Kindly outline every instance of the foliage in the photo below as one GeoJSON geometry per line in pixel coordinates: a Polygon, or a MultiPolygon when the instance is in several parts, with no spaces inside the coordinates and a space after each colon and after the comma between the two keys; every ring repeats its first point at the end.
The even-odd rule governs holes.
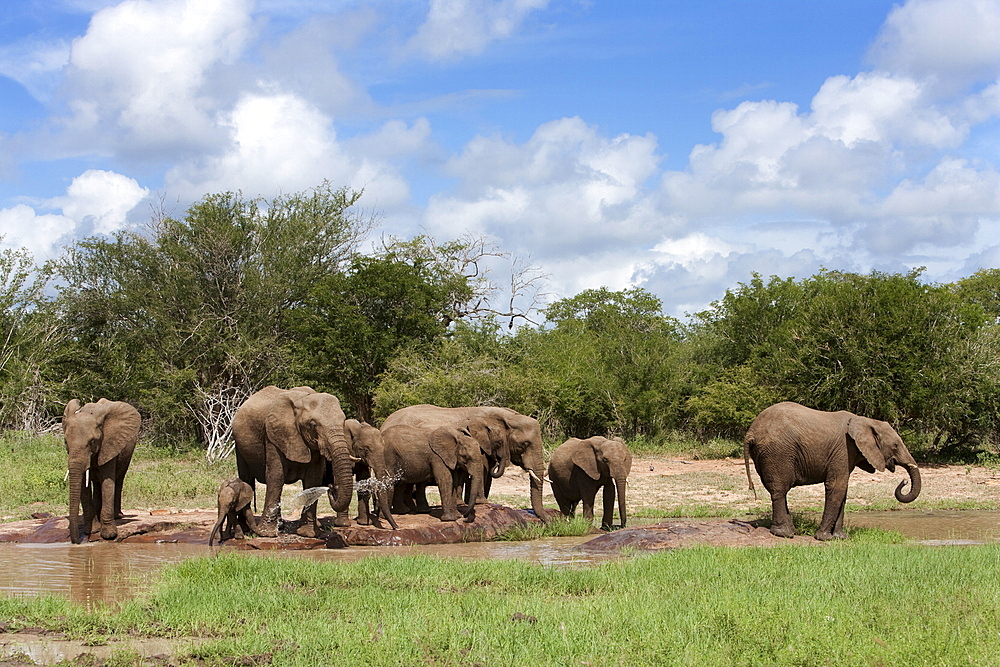
{"type": "Polygon", "coordinates": [[[41,430],[48,425],[47,408],[53,401],[53,366],[58,356],[63,335],[44,298],[44,292],[50,276],[45,269],[35,269],[33,258],[26,250],[3,249],[0,253],[0,429],[41,430]]]}
{"type": "Polygon", "coordinates": [[[353,208],[361,194],[323,184],[309,192],[283,196],[270,201],[246,198],[237,193],[210,195],[190,208],[182,221],[165,216],[153,221],[146,233],[123,230],[110,239],[96,237],[83,240],[69,248],[56,267],[63,281],[59,300],[65,326],[76,343],[73,391],[85,397],[107,396],[135,403],[145,413],[155,415],[157,432],[163,438],[196,437],[190,411],[204,407],[187,405],[199,389],[207,393],[232,386],[252,391],[266,384],[288,380],[289,354],[287,347],[286,314],[307,299],[314,284],[340,269],[367,228],[353,208]]]}
{"type": "Polygon", "coordinates": [[[421,354],[446,334],[448,325],[458,317],[457,306],[472,295],[466,278],[423,258],[408,259],[390,250],[384,256],[356,256],[344,271],[326,276],[313,285],[308,298],[293,313],[290,327],[296,339],[298,374],[317,389],[330,391],[343,398],[362,421],[373,422],[375,390],[391,361],[405,352],[421,354]]]}

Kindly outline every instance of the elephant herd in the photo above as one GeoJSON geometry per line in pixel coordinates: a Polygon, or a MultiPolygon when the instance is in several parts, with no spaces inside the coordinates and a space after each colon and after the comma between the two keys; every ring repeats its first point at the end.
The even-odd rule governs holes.
{"type": "MultiPolygon", "coordinates": [[[[286,389],[269,386],[250,396],[235,413],[232,424],[238,477],[221,483],[217,519],[209,539],[239,537],[248,532],[272,537],[277,535],[283,485],[301,481],[304,488],[326,487],[337,526],[351,526],[348,510],[356,487],[359,524],[398,529],[395,514],[430,511],[424,491],[429,484],[439,488],[442,521],[474,520],[476,505],[488,499],[492,480],[501,477],[511,463],[528,472],[530,505],[536,516],[547,521],[542,505],[543,481],[546,477],[561,512],[569,517],[581,501],[585,519],[593,520],[596,494],[603,487],[603,528],[610,530],[617,497],[620,525],[626,526],[626,483],[633,459],[623,441],[597,436],[585,439],[571,438],[553,451],[546,469],[539,421],[507,408],[486,406],[445,408],[427,404],[405,407],[389,415],[379,428],[346,417],[336,396],[304,387],[286,389]],[[257,482],[265,485],[264,505],[258,518],[250,510],[257,482]]],[[[900,438],[889,424],[844,412],[822,412],[792,403],[779,403],[759,413],[744,440],[744,459],[751,491],[749,464],[751,458],[772,501],[774,535],[790,537],[794,532],[785,497],[790,487],[823,482],[826,486],[826,504],[817,539],[845,537],[842,526],[848,479],[855,466],[871,472],[902,466],[908,471],[912,489],[902,495],[903,481],[894,493],[900,502],[912,502],[920,492],[919,469],[900,438]]],[[[121,517],[121,487],[139,434],[140,414],[129,404],[105,399],[84,405],[73,399],[62,415],[69,465],[69,524],[71,541],[78,543],[95,531],[108,541],[117,537],[116,519],[121,517]]],[[[296,533],[310,538],[320,535],[316,500],[304,507],[296,533]]]]}

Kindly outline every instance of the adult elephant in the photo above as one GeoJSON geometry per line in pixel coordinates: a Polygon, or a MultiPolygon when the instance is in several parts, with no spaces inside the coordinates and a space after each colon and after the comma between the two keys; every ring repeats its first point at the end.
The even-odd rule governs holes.
{"type": "MultiPolygon", "coordinates": [[[[499,431],[487,455],[489,478],[500,478],[511,462],[528,472],[531,508],[540,519],[547,521],[542,504],[542,478],[545,470],[540,426],[538,420],[507,408],[487,406],[446,408],[427,404],[411,406],[398,410],[387,417],[381,427],[383,431],[394,426],[404,425],[424,430],[429,436],[435,429],[469,419],[483,419],[495,424],[499,431]]],[[[484,490],[488,483],[484,482],[484,490]]]]}
{"type": "MultiPolygon", "coordinates": [[[[301,480],[304,489],[322,485],[327,462],[331,465],[336,492],[331,502],[338,517],[334,524],[340,526],[351,525],[345,514],[353,493],[353,458],[350,454],[344,428],[345,417],[338,399],[331,394],[317,392],[307,387],[298,387],[288,390],[269,385],[249,397],[234,414],[232,429],[235,441],[238,477],[253,487],[258,480],[266,485],[266,496],[261,518],[257,526],[257,534],[269,537],[276,536],[283,485],[301,480]]],[[[315,538],[321,530],[316,517],[316,501],[302,510],[302,522],[296,533],[315,538]]]]}
{"type": "MultiPolygon", "coordinates": [[[[462,420],[435,429],[429,434],[422,428],[403,425],[393,426],[382,430],[387,468],[391,476],[397,480],[396,486],[397,490],[407,489],[416,484],[434,484],[438,486],[442,508],[441,521],[456,521],[462,516],[457,509],[459,495],[458,490],[469,479],[474,499],[480,499],[487,468],[485,451],[489,444],[485,438],[478,440],[474,431],[470,430],[470,420],[462,420]]],[[[474,519],[475,501],[468,503],[464,516],[468,522],[474,519]]]]}
{"type": "Polygon", "coordinates": [[[117,538],[116,519],[122,518],[121,503],[122,485],[134,451],[141,423],[139,412],[127,403],[102,398],[98,402],[82,405],[74,398],[65,406],[62,422],[68,457],[69,483],[69,529],[71,541],[75,544],[81,543],[85,534],[99,531],[103,539],[112,540],[117,538]],[[83,511],[82,531],[79,514],[81,503],[83,511]],[[84,479],[89,471],[89,480],[84,479]]]}
{"type": "Polygon", "coordinates": [[[792,537],[795,532],[786,497],[791,487],[821,483],[825,484],[825,507],[815,539],[825,540],[847,537],[842,526],[850,473],[857,467],[871,473],[887,469],[892,473],[898,463],[908,472],[910,485],[909,493],[902,493],[906,480],[901,481],[894,493],[897,500],[906,503],[914,501],[920,493],[921,483],[919,468],[897,432],[887,423],[844,411],[832,412],[819,411],[791,402],[782,402],[765,409],[755,418],[744,439],[744,460],[750,491],[754,490],[747,459],[752,458],[756,469],[772,500],[772,534],[782,537],[792,537]]]}
{"type": "MultiPolygon", "coordinates": [[[[353,472],[357,484],[358,512],[357,521],[359,525],[374,525],[381,528],[378,517],[380,513],[394,530],[399,528],[391,511],[391,505],[394,486],[394,481],[387,468],[385,456],[385,446],[380,429],[355,419],[346,419],[345,429],[351,454],[355,460],[353,472]],[[373,496],[374,500],[370,510],[369,505],[373,496]]],[[[331,504],[335,501],[336,488],[332,474],[332,466],[328,463],[326,482],[330,484],[331,504]]],[[[347,517],[346,508],[338,517],[342,524],[347,517]]]]}
{"type": "Polygon", "coordinates": [[[595,436],[587,439],[570,438],[554,450],[549,463],[548,476],[553,493],[562,513],[567,516],[572,516],[578,503],[582,501],[584,518],[592,522],[594,515],[594,504],[597,490],[603,486],[603,507],[602,528],[608,530],[612,529],[616,490],[617,494],[621,527],[625,527],[627,519],[626,502],[626,482],[632,463],[632,455],[622,440],[595,436]]]}

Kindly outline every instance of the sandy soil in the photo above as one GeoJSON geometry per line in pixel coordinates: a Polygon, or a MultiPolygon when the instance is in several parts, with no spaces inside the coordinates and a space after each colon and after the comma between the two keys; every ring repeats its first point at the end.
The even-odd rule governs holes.
{"type": "MultiPolygon", "coordinates": [[[[697,514],[730,516],[759,511],[770,512],[769,498],[750,462],[750,472],[757,493],[749,492],[743,459],[692,461],[653,457],[634,458],[628,486],[629,511],[635,516],[675,516],[681,510],[697,509],[697,514]]],[[[905,471],[898,467],[895,473],[885,472],[870,474],[858,469],[853,473],[848,492],[848,504],[874,509],[960,508],[971,503],[981,507],[991,505],[1000,508],[1000,470],[964,465],[925,465],[921,467],[922,489],[920,498],[905,507],[893,499],[893,491],[900,482],[907,479],[905,471]]],[[[512,465],[503,478],[494,481],[491,499],[518,507],[527,503],[528,475],[512,465]]],[[[823,484],[794,488],[787,496],[791,510],[821,509],[823,502],[823,484]]],[[[547,483],[543,501],[547,507],[557,507],[547,483]]]]}

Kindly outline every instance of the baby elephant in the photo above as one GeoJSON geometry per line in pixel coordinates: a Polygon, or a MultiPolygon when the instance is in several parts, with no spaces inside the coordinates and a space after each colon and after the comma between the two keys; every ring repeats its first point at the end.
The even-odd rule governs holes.
{"type": "Polygon", "coordinates": [[[593,520],[595,496],[599,487],[604,487],[604,505],[602,528],[608,530],[612,528],[616,490],[618,495],[621,526],[625,527],[627,518],[626,507],[626,480],[631,468],[632,456],[622,440],[596,436],[585,440],[571,438],[555,449],[551,457],[548,469],[548,476],[553,493],[562,513],[567,516],[572,516],[579,501],[583,501],[583,515],[588,520],[593,520]]]}
{"type": "Polygon", "coordinates": [[[220,536],[220,543],[230,538],[243,539],[245,533],[252,532],[257,533],[256,521],[250,507],[254,493],[250,485],[238,478],[233,478],[222,483],[218,493],[218,517],[211,534],[209,543],[211,547],[218,532],[222,529],[220,536]]]}

